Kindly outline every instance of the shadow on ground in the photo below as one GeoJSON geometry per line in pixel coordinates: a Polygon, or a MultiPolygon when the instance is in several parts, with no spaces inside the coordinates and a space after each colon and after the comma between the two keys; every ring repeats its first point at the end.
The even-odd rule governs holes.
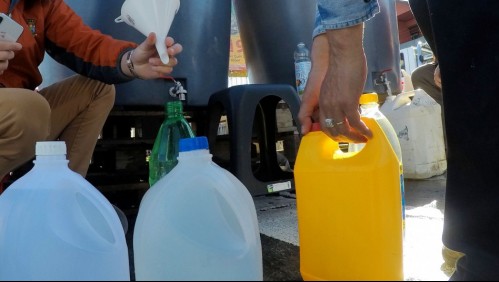
{"type": "MultiPolygon", "coordinates": [[[[303,281],[299,271],[299,247],[289,243],[261,234],[261,240],[262,248],[264,281],[303,281]]],[[[136,215],[127,215],[129,227],[126,236],[129,251],[130,269],[131,280],[135,281],[133,257],[133,231],[136,215]]]]}
{"type": "Polygon", "coordinates": [[[289,243],[261,234],[263,262],[264,281],[303,281],[299,269],[299,247],[289,243]]]}

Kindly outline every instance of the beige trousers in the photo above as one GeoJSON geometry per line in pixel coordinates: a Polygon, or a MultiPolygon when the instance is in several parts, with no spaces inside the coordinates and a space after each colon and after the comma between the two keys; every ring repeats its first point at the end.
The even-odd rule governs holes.
{"type": "Polygon", "coordinates": [[[100,133],[115,101],[115,87],[110,85],[78,75],[69,78],[42,89],[39,93],[24,89],[0,88],[0,179],[5,175],[25,163],[33,159],[35,155],[35,142],[40,141],[56,140],[65,141],[67,148],[67,156],[69,160],[69,168],[85,177],[100,133]]]}

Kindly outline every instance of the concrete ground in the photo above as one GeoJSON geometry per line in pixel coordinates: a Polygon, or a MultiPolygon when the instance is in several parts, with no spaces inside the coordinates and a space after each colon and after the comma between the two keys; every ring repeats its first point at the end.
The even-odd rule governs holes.
{"type": "MultiPolygon", "coordinates": [[[[406,231],[404,241],[404,272],[406,281],[447,281],[448,277],[440,268],[443,262],[441,254],[442,243],[441,238],[443,223],[444,195],[446,178],[445,174],[422,180],[405,180],[406,216],[406,231]]],[[[255,204],[257,208],[262,238],[262,245],[264,257],[264,280],[282,281],[301,280],[299,269],[299,248],[296,209],[296,201],[294,193],[280,193],[282,194],[255,197],[255,204]]]]}
{"type": "MultiPolygon", "coordinates": [[[[404,272],[406,281],[445,281],[449,278],[440,268],[443,262],[441,251],[442,246],[441,237],[443,222],[444,196],[446,179],[445,174],[422,180],[405,180],[406,216],[406,231],[404,241],[404,272]]],[[[299,249],[295,194],[291,192],[281,192],[283,193],[254,197],[261,234],[264,274],[264,281],[302,281],[299,268],[299,249]]],[[[133,258],[131,232],[127,233],[130,249],[130,257],[133,258]]],[[[133,230],[134,217],[129,215],[129,230],[133,230]]],[[[132,279],[134,279],[133,270],[133,260],[131,260],[132,279]]]]}

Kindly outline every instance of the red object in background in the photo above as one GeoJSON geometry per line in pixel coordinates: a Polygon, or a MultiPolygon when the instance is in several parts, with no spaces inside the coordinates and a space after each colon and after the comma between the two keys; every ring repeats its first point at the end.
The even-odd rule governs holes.
{"type": "Polygon", "coordinates": [[[321,131],[321,128],[320,123],[314,123],[313,122],[312,127],[310,131],[311,132],[317,131],[321,131]]]}

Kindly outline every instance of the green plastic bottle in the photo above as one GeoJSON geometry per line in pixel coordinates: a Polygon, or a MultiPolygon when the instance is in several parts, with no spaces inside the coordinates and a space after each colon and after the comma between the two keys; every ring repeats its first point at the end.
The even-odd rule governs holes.
{"type": "Polygon", "coordinates": [[[154,185],[157,181],[172,170],[178,162],[177,158],[179,153],[179,141],[183,138],[191,138],[195,136],[191,127],[183,114],[183,106],[181,101],[170,101],[165,104],[165,115],[166,117],[161,126],[155,140],[149,160],[149,182],[150,186],[154,185]]]}

